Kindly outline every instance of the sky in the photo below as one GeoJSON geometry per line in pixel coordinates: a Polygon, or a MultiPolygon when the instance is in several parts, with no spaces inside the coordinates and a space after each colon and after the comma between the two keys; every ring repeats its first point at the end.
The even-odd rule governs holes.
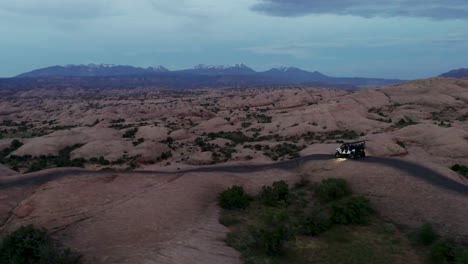
{"type": "Polygon", "coordinates": [[[190,68],[197,64],[229,64],[244,63],[259,71],[281,66],[292,66],[312,71],[316,70],[331,76],[350,77],[356,76],[410,79],[431,77],[456,68],[468,67],[468,1],[464,0],[39,0],[0,0],[0,77],[9,77],[38,68],[55,65],[99,63],[124,64],[144,67],[162,65],[171,70],[190,68]]]}

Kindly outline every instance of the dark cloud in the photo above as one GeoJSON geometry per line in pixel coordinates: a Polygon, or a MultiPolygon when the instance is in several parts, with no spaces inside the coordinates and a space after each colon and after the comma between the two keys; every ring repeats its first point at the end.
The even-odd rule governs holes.
{"type": "Polygon", "coordinates": [[[423,17],[437,19],[468,19],[468,0],[259,0],[261,1],[253,6],[252,10],[274,16],[281,16],[285,17],[294,16],[302,16],[310,14],[324,14],[347,15],[366,17],[423,17]]]}

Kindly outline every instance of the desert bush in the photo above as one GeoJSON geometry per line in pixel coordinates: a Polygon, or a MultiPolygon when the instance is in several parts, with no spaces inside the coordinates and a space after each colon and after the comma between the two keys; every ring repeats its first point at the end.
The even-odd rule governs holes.
{"type": "Polygon", "coordinates": [[[326,134],[326,138],[331,140],[342,139],[347,139],[351,140],[359,138],[360,134],[358,132],[351,130],[337,130],[329,132],[326,134]]]}
{"type": "Polygon", "coordinates": [[[134,129],[130,129],[125,132],[122,137],[125,138],[134,138],[137,132],[138,132],[138,128],[132,128],[134,129]]]}
{"type": "Polygon", "coordinates": [[[159,160],[166,160],[172,157],[172,152],[170,151],[166,151],[168,152],[163,152],[159,158],[159,160]]]}
{"type": "Polygon", "coordinates": [[[332,178],[322,180],[320,184],[316,187],[316,191],[320,199],[324,202],[329,202],[337,200],[345,197],[351,195],[351,190],[347,183],[345,179],[332,178]]]}
{"type": "Polygon", "coordinates": [[[290,193],[288,184],[284,181],[277,181],[272,184],[272,186],[263,186],[260,194],[260,198],[262,201],[264,205],[271,206],[277,206],[280,202],[285,203],[287,202],[290,193]]]}
{"type": "Polygon", "coordinates": [[[29,264],[33,263],[62,264],[75,264],[80,263],[80,256],[73,253],[68,249],[62,250],[58,244],[50,238],[45,229],[38,229],[31,225],[27,226],[21,227],[4,238],[0,245],[0,263],[10,264],[29,264]]]}
{"type": "Polygon", "coordinates": [[[436,232],[433,228],[431,224],[425,223],[419,229],[417,233],[417,238],[418,242],[424,245],[430,245],[436,241],[438,237],[437,233],[436,232]]]}
{"type": "Polygon", "coordinates": [[[369,201],[367,198],[360,196],[353,197],[348,197],[343,199],[336,202],[332,205],[332,211],[331,222],[338,224],[366,224],[370,215],[374,213],[369,201]]]}
{"type": "Polygon", "coordinates": [[[386,223],[382,225],[382,230],[383,232],[388,234],[392,234],[396,232],[397,228],[394,224],[390,223],[386,223]]]}
{"type": "Polygon", "coordinates": [[[248,207],[252,199],[252,197],[246,193],[243,187],[241,186],[234,186],[220,193],[219,198],[219,204],[222,208],[227,209],[244,209],[248,207]]]}
{"type": "Polygon", "coordinates": [[[140,138],[137,140],[132,142],[133,146],[137,146],[145,142],[145,139],[144,138],[140,138]]]}
{"type": "Polygon", "coordinates": [[[219,219],[219,223],[227,227],[229,227],[237,224],[240,223],[240,219],[234,215],[227,213],[222,213],[219,219]]]}
{"type": "Polygon", "coordinates": [[[468,247],[462,246],[450,241],[438,241],[431,246],[430,253],[430,261],[435,264],[447,264],[451,263],[458,264],[468,264],[468,247]]]}
{"type": "Polygon", "coordinates": [[[237,232],[231,232],[227,234],[225,241],[227,245],[235,249],[240,252],[244,253],[244,254],[251,250],[255,243],[254,233],[253,230],[248,230],[253,228],[251,228],[245,230],[241,230],[237,232]]]}
{"type": "Polygon", "coordinates": [[[417,124],[417,122],[416,122],[411,119],[406,117],[407,118],[403,118],[398,121],[395,125],[397,127],[402,128],[408,126],[417,124]]]}
{"type": "Polygon", "coordinates": [[[330,217],[329,213],[321,208],[314,208],[306,218],[301,221],[300,226],[300,232],[306,235],[317,235],[328,230],[332,227],[332,222],[330,221],[330,217]]]}
{"type": "Polygon", "coordinates": [[[452,166],[451,169],[456,172],[465,177],[467,177],[468,175],[468,167],[463,165],[456,164],[452,166]]]}
{"type": "Polygon", "coordinates": [[[283,143],[270,148],[266,148],[266,146],[264,146],[264,155],[271,158],[273,160],[277,160],[280,158],[287,156],[291,159],[300,157],[299,152],[305,148],[305,146],[299,146],[294,144],[284,143],[283,143]]]}
{"type": "Polygon", "coordinates": [[[247,128],[251,126],[253,124],[249,122],[244,122],[241,124],[242,128],[247,128]]]}
{"type": "Polygon", "coordinates": [[[23,143],[22,143],[16,139],[15,139],[11,141],[10,146],[4,149],[0,152],[0,157],[4,157],[8,156],[8,155],[16,150],[22,146],[23,146],[23,143]]]}
{"type": "Polygon", "coordinates": [[[270,123],[272,122],[272,118],[273,117],[269,116],[262,114],[255,114],[254,117],[257,121],[259,123],[270,123]]]}
{"type": "Polygon", "coordinates": [[[272,208],[270,207],[265,209],[262,213],[262,223],[257,226],[253,229],[255,242],[256,247],[264,252],[267,256],[281,256],[284,252],[284,245],[293,235],[290,221],[287,210],[283,208],[282,209],[272,208]]]}
{"type": "Polygon", "coordinates": [[[252,139],[245,135],[240,131],[235,131],[231,132],[227,132],[209,133],[207,137],[211,139],[222,138],[233,141],[236,144],[243,144],[241,143],[252,141],[252,139]]]}

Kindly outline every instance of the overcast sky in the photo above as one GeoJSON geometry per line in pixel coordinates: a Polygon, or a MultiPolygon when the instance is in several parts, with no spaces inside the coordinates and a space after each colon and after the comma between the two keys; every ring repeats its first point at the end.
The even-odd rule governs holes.
{"type": "Polygon", "coordinates": [[[317,70],[332,76],[353,76],[399,78],[419,78],[433,76],[455,68],[468,67],[468,0],[194,0],[0,0],[0,76],[7,77],[45,66],[68,64],[109,63],[142,66],[162,65],[172,70],[192,67],[196,64],[224,64],[245,63],[258,71],[280,66],[294,66],[309,70],[317,70]]]}

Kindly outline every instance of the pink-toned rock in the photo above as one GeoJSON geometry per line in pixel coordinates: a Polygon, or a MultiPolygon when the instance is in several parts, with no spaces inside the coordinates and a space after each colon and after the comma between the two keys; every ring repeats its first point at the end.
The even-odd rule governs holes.
{"type": "Polygon", "coordinates": [[[19,218],[25,218],[29,216],[32,212],[34,209],[31,205],[27,204],[25,204],[17,207],[14,211],[15,216],[19,218]]]}

